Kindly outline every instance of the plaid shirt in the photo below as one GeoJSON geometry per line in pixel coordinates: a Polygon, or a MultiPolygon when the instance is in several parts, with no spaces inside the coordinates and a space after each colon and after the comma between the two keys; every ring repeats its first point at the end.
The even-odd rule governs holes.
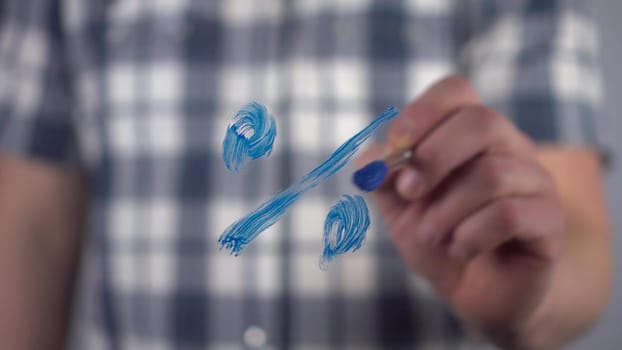
{"type": "Polygon", "coordinates": [[[356,193],[349,180],[351,167],[307,195],[281,220],[236,258],[218,250],[217,238],[224,229],[259,203],[298,179],[388,105],[404,106],[435,80],[453,71],[468,75],[486,102],[506,115],[538,142],[596,145],[595,119],[600,98],[595,28],[580,1],[406,0],[382,1],[354,0],[4,0],[0,9],[0,144],[2,151],[82,167],[90,178],[89,231],[84,253],[72,340],[75,349],[332,349],[454,349],[471,347],[462,327],[423,281],[405,268],[375,215],[365,247],[330,264],[328,273],[318,269],[324,215],[343,193],[356,193]],[[263,102],[276,117],[279,131],[271,157],[251,162],[240,174],[227,173],[222,158],[222,141],[229,118],[251,99],[263,102]]]}

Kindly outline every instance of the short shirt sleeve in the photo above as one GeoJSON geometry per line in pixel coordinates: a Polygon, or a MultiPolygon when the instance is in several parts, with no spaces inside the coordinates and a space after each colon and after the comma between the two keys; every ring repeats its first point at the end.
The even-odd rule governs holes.
{"type": "Polygon", "coordinates": [[[73,118],[72,87],[62,28],[59,1],[29,0],[10,0],[4,1],[0,19],[0,151],[32,158],[60,163],[77,163],[77,149],[73,118]]]}
{"type": "Polygon", "coordinates": [[[465,32],[461,34],[464,39],[461,48],[460,63],[471,79],[485,102],[513,120],[516,125],[536,142],[542,144],[559,144],[591,148],[603,151],[598,129],[602,115],[601,80],[599,65],[597,28],[582,1],[570,0],[489,1],[483,0],[470,2],[478,5],[465,9],[465,32]]]}

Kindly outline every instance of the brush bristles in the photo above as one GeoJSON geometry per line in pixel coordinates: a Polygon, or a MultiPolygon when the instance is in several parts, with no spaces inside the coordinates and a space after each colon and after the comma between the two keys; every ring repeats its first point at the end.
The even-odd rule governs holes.
{"type": "Polygon", "coordinates": [[[368,164],[364,167],[360,169],[353,174],[353,183],[360,189],[367,192],[370,192],[378,188],[383,183],[387,176],[389,172],[389,165],[385,161],[381,160],[377,160],[368,164]]]}
{"type": "Polygon", "coordinates": [[[413,154],[412,149],[406,149],[391,154],[381,160],[373,161],[357,171],[353,175],[353,183],[360,189],[367,192],[373,191],[382,185],[389,174],[390,170],[398,167],[406,163],[412,158],[413,154]]]}

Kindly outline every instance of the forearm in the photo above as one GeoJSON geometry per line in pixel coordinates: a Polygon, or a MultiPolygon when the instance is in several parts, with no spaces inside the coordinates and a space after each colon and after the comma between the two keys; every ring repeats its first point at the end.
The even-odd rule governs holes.
{"type": "Polygon", "coordinates": [[[33,249],[35,232],[22,232],[13,230],[1,219],[3,237],[12,236],[21,236],[11,238],[12,244],[3,244],[0,248],[0,280],[3,286],[0,292],[0,337],[7,349],[40,349],[44,348],[57,349],[61,348],[68,318],[68,310],[73,273],[68,270],[67,262],[62,262],[42,251],[41,247],[33,249]]]}
{"type": "Polygon", "coordinates": [[[82,190],[75,184],[80,182],[78,174],[50,173],[46,168],[35,174],[3,156],[0,162],[0,283],[0,338],[7,349],[62,349],[70,313],[70,306],[80,245],[82,190]]]}

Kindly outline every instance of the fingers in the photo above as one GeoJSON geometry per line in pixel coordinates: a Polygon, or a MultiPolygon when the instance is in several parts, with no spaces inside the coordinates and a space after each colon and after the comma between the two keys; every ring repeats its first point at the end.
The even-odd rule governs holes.
{"type": "MultiPolygon", "coordinates": [[[[488,203],[471,214],[455,228],[448,245],[431,244],[423,241],[420,236],[413,234],[415,230],[404,230],[408,225],[407,216],[413,217],[412,213],[403,217],[402,228],[391,233],[399,252],[411,268],[427,278],[442,295],[449,295],[459,282],[462,270],[469,262],[481,257],[510,258],[519,256],[530,259],[537,263],[553,261],[560,253],[563,247],[564,215],[553,196],[543,195],[527,197],[505,197],[488,203]]],[[[416,206],[420,201],[412,204],[416,223],[416,206]]]]}
{"type": "MultiPolygon", "coordinates": [[[[466,80],[456,75],[440,81],[429,89],[416,101],[407,107],[391,126],[388,137],[390,142],[388,146],[379,146],[362,156],[359,163],[365,164],[388,153],[405,133],[408,137],[408,142],[415,145],[412,166],[407,166],[390,175],[381,187],[372,194],[381,213],[387,223],[392,223],[409,201],[423,197],[436,189],[453,173],[470,161],[484,154],[507,154],[527,158],[533,154],[533,144],[523,135],[505,118],[480,104],[474,91],[466,80]],[[405,124],[417,123],[416,127],[411,130],[405,124]]],[[[457,207],[473,209],[473,204],[479,205],[490,192],[478,190],[476,195],[472,194],[458,196],[472,201],[457,207]]],[[[484,181],[492,182],[491,178],[497,176],[502,170],[492,169],[484,164],[484,181]]],[[[440,232],[437,236],[445,233],[444,227],[436,228],[432,227],[421,231],[430,233],[436,231],[440,232]]],[[[469,213],[442,209],[451,213],[457,217],[462,218],[469,213]]],[[[487,183],[488,189],[499,191],[500,183],[487,183]]],[[[511,177],[509,173],[493,181],[502,182],[511,177]]],[[[473,175],[471,182],[476,183],[478,175],[473,175]]],[[[462,190],[473,192],[472,188],[481,188],[471,186],[471,190],[467,189],[462,190]]],[[[455,224],[453,220],[444,222],[455,224]]]]}
{"type": "Polygon", "coordinates": [[[406,169],[397,177],[397,191],[406,199],[415,199],[429,193],[450,174],[465,163],[483,153],[510,154],[520,157],[526,157],[533,154],[534,148],[531,142],[517,130],[507,119],[488,108],[478,105],[473,105],[458,110],[450,116],[421,142],[414,150],[414,168],[406,169]]]}
{"type": "Polygon", "coordinates": [[[561,252],[563,240],[559,239],[564,231],[564,222],[563,213],[558,205],[550,197],[538,196],[539,197],[506,198],[496,201],[473,214],[459,226],[455,229],[449,249],[449,254],[454,260],[465,262],[485,252],[493,250],[503,244],[514,240],[528,246],[523,249],[522,253],[527,252],[532,256],[539,259],[552,260],[561,252]]]}
{"type": "Polygon", "coordinates": [[[388,131],[388,141],[393,149],[401,149],[414,146],[421,140],[435,127],[442,122],[444,118],[459,108],[469,105],[480,103],[476,93],[468,81],[464,78],[456,75],[444,79],[436,83],[430,88],[420,97],[410,105],[406,106],[400,114],[391,124],[388,131]]]}
{"type": "MultiPolygon", "coordinates": [[[[499,263],[535,258],[539,261],[551,262],[559,253],[563,242],[564,225],[563,214],[551,175],[536,162],[534,144],[504,117],[481,105],[474,90],[465,79],[455,76],[440,81],[404,110],[389,127],[387,148],[381,152],[362,157],[361,164],[380,157],[387,150],[412,149],[413,156],[409,164],[392,173],[382,186],[372,193],[384,219],[388,221],[392,239],[401,256],[410,267],[428,278],[443,295],[450,295],[469,276],[477,280],[480,272],[472,266],[482,266],[493,260],[499,263]],[[516,256],[507,252],[520,252],[516,256]],[[509,260],[497,260],[513,257],[509,260]]],[[[496,264],[487,264],[495,269],[496,264]]]]}
{"type": "Polygon", "coordinates": [[[552,188],[554,188],[552,180],[546,171],[540,167],[537,163],[505,156],[487,155],[474,160],[452,178],[440,194],[433,198],[424,213],[418,226],[417,233],[425,241],[437,243],[446,240],[447,236],[464,220],[471,214],[487,204],[501,198],[515,196],[531,196],[540,193],[550,193],[552,188]]]}

